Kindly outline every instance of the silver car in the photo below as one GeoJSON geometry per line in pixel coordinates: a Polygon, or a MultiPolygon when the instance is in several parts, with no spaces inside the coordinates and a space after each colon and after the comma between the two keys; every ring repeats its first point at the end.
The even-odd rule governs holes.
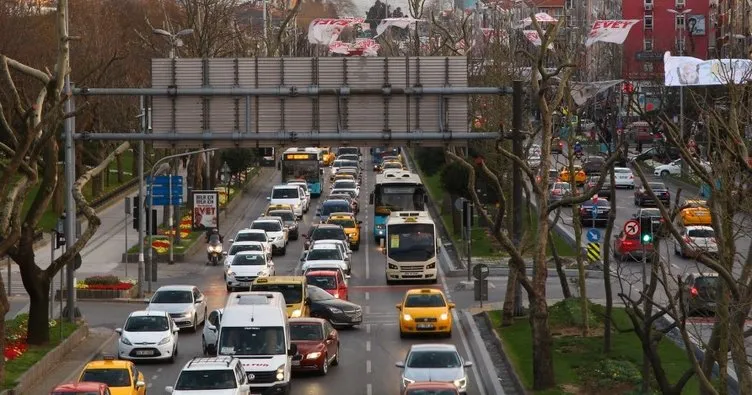
{"type": "Polygon", "coordinates": [[[205,297],[197,287],[189,285],[172,285],[160,287],[150,298],[145,299],[147,305],[147,311],[166,311],[180,329],[187,328],[196,332],[199,325],[205,321],[207,314],[207,302],[205,297]]]}
{"type": "Polygon", "coordinates": [[[402,392],[409,383],[427,381],[446,382],[453,383],[459,392],[463,394],[467,394],[468,375],[466,369],[472,366],[472,362],[463,360],[453,344],[417,344],[410,347],[404,362],[397,362],[396,366],[403,370],[400,387],[402,392]]]}

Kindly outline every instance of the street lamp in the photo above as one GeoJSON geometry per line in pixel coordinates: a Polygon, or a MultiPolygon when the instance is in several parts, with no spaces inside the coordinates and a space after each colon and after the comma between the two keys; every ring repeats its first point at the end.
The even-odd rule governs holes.
{"type": "Polygon", "coordinates": [[[177,48],[183,46],[183,42],[180,37],[189,35],[193,34],[194,30],[192,29],[184,29],[174,34],[162,29],[152,29],[153,34],[162,36],[167,37],[169,41],[171,46],[169,57],[172,58],[177,58],[177,48]]]}
{"type": "Polygon", "coordinates": [[[226,205],[229,200],[230,194],[230,174],[231,170],[226,162],[224,162],[223,167],[222,165],[221,172],[222,178],[226,185],[226,194],[227,196],[226,205]]]}
{"type": "MultiPolygon", "coordinates": [[[[690,13],[693,9],[685,9],[681,11],[673,9],[667,9],[668,12],[677,16],[682,15],[682,23],[679,30],[680,34],[679,47],[679,55],[684,57],[685,45],[685,29],[687,21],[686,15],[690,13]]],[[[684,116],[684,92],[683,85],[680,85],[680,114],[679,116],[680,144],[684,145],[684,125],[685,121],[684,116]]],[[[687,160],[682,160],[680,172],[681,176],[685,175],[687,171],[686,164],[687,160]]]]}

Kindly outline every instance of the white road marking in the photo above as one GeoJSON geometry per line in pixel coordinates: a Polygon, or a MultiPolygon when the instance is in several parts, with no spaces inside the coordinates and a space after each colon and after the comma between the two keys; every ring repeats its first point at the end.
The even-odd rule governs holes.
{"type": "Polygon", "coordinates": [[[367,302],[370,298],[370,292],[365,292],[365,299],[367,302]]]}
{"type": "Polygon", "coordinates": [[[151,378],[151,380],[156,380],[158,377],[158,375],[153,375],[151,378]]]}
{"type": "Polygon", "coordinates": [[[367,395],[372,395],[372,384],[368,383],[366,387],[366,391],[367,395]]]}
{"type": "Polygon", "coordinates": [[[370,305],[366,305],[365,308],[365,314],[370,314],[370,305]]]}
{"type": "Polygon", "coordinates": [[[369,374],[373,371],[372,370],[371,360],[367,360],[366,363],[366,373],[369,374]]]}
{"type": "Polygon", "coordinates": [[[370,341],[366,341],[366,351],[369,352],[371,351],[371,343],[370,341]]]}
{"type": "Polygon", "coordinates": [[[158,368],[157,371],[157,373],[159,373],[164,369],[162,368],[158,368]]]}
{"type": "MultiPolygon", "coordinates": [[[[364,232],[365,234],[365,278],[368,279],[370,278],[370,261],[369,257],[370,253],[370,236],[366,233],[368,232],[364,232]]],[[[368,226],[368,222],[367,220],[363,223],[365,223],[365,227],[367,230],[368,226]]]]}
{"type": "Polygon", "coordinates": [[[369,334],[370,334],[371,330],[371,324],[367,324],[365,325],[366,327],[366,333],[369,334]]]}

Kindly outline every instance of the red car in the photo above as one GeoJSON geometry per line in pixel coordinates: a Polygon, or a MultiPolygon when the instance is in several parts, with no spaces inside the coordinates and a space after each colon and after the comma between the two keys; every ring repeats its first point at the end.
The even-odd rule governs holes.
{"type": "Polygon", "coordinates": [[[341,271],[325,270],[309,271],[306,274],[307,283],[318,287],[324,290],[336,298],[344,300],[349,300],[348,285],[341,271]]]}
{"type": "Polygon", "coordinates": [[[335,366],[339,364],[340,343],[338,333],[328,321],[323,319],[307,317],[301,318],[290,318],[289,323],[292,343],[297,345],[297,354],[293,356],[292,365],[292,370],[297,372],[302,371],[315,371],[322,375],[326,375],[330,365],[335,366]]]}
{"type": "Polygon", "coordinates": [[[403,390],[402,395],[459,395],[459,392],[453,383],[439,382],[415,382],[407,385],[405,389],[403,390]]]}
{"type": "MultiPolygon", "coordinates": [[[[625,232],[621,231],[615,238],[613,248],[613,254],[615,259],[622,261],[629,259],[641,259],[642,257],[643,246],[639,238],[640,237],[639,233],[634,236],[627,236],[625,232]]],[[[653,251],[653,243],[645,244],[645,250],[648,254],[653,251]]]]}
{"type": "Polygon", "coordinates": [[[102,395],[110,395],[111,393],[107,385],[102,383],[92,382],[80,382],[76,383],[60,384],[51,391],[50,395],[95,395],[93,394],[102,395]]]}

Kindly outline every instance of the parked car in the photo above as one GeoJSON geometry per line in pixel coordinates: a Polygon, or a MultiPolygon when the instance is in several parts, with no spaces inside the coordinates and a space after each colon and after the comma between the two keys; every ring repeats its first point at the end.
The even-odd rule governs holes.
{"type": "Polygon", "coordinates": [[[627,167],[615,167],[614,170],[615,182],[615,187],[620,188],[634,189],[635,187],[634,175],[631,169],[627,167]]]}
{"type": "MultiPolygon", "coordinates": [[[[648,184],[657,199],[667,208],[670,206],[670,192],[663,182],[649,182],[648,184]]],[[[657,205],[656,203],[648,192],[646,185],[641,185],[634,191],[634,205],[641,207],[647,204],[657,205]]]]}
{"type": "Polygon", "coordinates": [[[687,273],[682,282],[683,286],[682,296],[684,303],[684,312],[687,316],[691,316],[698,312],[703,312],[714,313],[716,308],[716,302],[717,286],[719,279],[717,273],[700,273],[687,273]]]}
{"type": "MultiPolygon", "coordinates": [[[[654,172],[655,176],[665,177],[669,175],[677,176],[681,174],[681,167],[684,159],[678,159],[666,164],[655,167],[654,172]]],[[[705,171],[709,173],[712,171],[711,166],[709,162],[697,159],[699,164],[705,171]]],[[[689,173],[693,170],[687,165],[689,173]]]]}
{"type": "MultiPolygon", "coordinates": [[[[641,244],[640,235],[628,236],[625,232],[621,231],[615,238],[613,246],[613,255],[615,259],[623,262],[629,259],[637,260],[642,258],[643,254],[643,245],[641,244]]],[[[653,250],[653,243],[644,244],[645,253],[651,253],[653,250]]]]}
{"type": "Polygon", "coordinates": [[[679,233],[686,246],[682,246],[678,241],[674,240],[674,250],[676,254],[685,257],[691,256],[696,257],[703,253],[714,255],[718,255],[718,247],[713,227],[707,226],[687,226],[679,228],[679,233]]]}
{"type": "Polygon", "coordinates": [[[580,221],[583,227],[591,227],[606,226],[608,222],[608,218],[610,213],[610,202],[606,199],[601,198],[594,202],[592,200],[582,203],[580,210],[580,221]]]}

